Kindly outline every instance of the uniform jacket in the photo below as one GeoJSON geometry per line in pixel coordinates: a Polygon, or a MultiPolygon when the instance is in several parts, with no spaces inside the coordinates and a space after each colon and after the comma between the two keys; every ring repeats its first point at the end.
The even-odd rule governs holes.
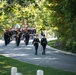
{"type": "Polygon", "coordinates": [[[47,39],[46,38],[42,38],[41,41],[41,45],[47,45],[47,39]]]}
{"type": "Polygon", "coordinates": [[[31,42],[35,45],[33,46],[38,45],[39,41],[40,42],[38,38],[34,38],[33,42],[31,42]]]}

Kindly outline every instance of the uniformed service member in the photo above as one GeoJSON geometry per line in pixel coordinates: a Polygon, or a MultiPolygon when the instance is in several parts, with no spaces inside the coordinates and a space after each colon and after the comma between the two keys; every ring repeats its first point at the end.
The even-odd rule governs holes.
{"type": "Polygon", "coordinates": [[[28,45],[30,36],[28,31],[27,29],[24,33],[25,45],[28,45]]]}
{"type": "Polygon", "coordinates": [[[21,36],[22,34],[19,28],[16,33],[16,45],[19,46],[21,40],[21,36]]]}
{"type": "Polygon", "coordinates": [[[35,35],[35,39],[34,37],[32,44],[33,42],[35,49],[35,55],[37,55],[39,43],[40,43],[39,38],[38,39],[37,35],[35,35]]]}
{"type": "Polygon", "coordinates": [[[45,51],[47,43],[47,38],[46,40],[45,35],[43,35],[41,39],[41,44],[43,49],[42,54],[45,55],[45,51]]]}
{"type": "Polygon", "coordinates": [[[7,29],[4,33],[4,34],[5,46],[8,45],[10,41],[10,37],[9,32],[7,29]]]}

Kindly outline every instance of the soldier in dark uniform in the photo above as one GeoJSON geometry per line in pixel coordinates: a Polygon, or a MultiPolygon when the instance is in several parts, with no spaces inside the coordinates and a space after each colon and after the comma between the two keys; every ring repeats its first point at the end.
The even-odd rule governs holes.
{"type": "Polygon", "coordinates": [[[25,30],[24,34],[25,44],[26,45],[28,45],[30,36],[28,30],[25,30]]]}
{"type": "Polygon", "coordinates": [[[13,32],[11,27],[9,30],[9,39],[10,37],[9,42],[13,41],[12,40],[12,38],[13,32]]]}
{"type": "Polygon", "coordinates": [[[8,30],[6,30],[4,34],[5,46],[8,45],[8,39],[9,35],[8,34],[8,30]]]}
{"type": "Polygon", "coordinates": [[[16,36],[16,45],[19,46],[21,38],[22,33],[21,33],[20,29],[17,29],[16,36]]]}
{"type": "Polygon", "coordinates": [[[42,39],[41,37],[41,44],[43,49],[42,54],[45,55],[45,51],[47,43],[47,39],[46,39],[44,34],[42,39]]]}
{"type": "Polygon", "coordinates": [[[7,29],[4,34],[5,46],[9,44],[10,39],[9,32],[7,29]]]}
{"type": "Polygon", "coordinates": [[[33,43],[35,47],[35,55],[37,55],[38,47],[40,42],[38,37],[37,39],[37,35],[35,35],[35,39],[34,37],[32,44],[33,43]]]}

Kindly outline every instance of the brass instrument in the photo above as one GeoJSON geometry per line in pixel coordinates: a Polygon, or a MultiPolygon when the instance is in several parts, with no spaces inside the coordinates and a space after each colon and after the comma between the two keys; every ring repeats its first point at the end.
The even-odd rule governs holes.
{"type": "Polygon", "coordinates": [[[15,36],[18,38],[21,32],[17,32],[19,33],[15,36]]]}

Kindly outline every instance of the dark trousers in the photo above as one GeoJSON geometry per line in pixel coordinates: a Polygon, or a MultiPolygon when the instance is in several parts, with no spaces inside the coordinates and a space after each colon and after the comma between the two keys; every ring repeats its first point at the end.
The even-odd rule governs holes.
{"type": "Polygon", "coordinates": [[[5,38],[5,47],[8,43],[8,40],[9,39],[5,38]]]}
{"type": "Polygon", "coordinates": [[[8,45],[10,42],[10,36],[8,39],[8,45]]]}
{"type": "Polygon", "coordinates": [[[33,45],[35,46],[35,55],[37,55],[38,45],[38,44],[33,45]]]}
{"type": "Polygon", "coordinates": [[[20,38],[17,38],[16,41],[16,45],[19,46],[20,42],[20,38]]]}
{"type": "Polygon", "coordinates": [[[26,38],[25,44],[28,45],[29,41],[29,40],[30,39],[26,38]]]}
{"type": "Polygon", "coordinates": [[[43,50],[42,54],[46,55],[45,54],[46,45],[42,45],[43,50]]]}
{"type": "Polygon", "coordinates": [[[10,38],[5,38],[5,46],[9,44],[10,40],[10,38]]]}

